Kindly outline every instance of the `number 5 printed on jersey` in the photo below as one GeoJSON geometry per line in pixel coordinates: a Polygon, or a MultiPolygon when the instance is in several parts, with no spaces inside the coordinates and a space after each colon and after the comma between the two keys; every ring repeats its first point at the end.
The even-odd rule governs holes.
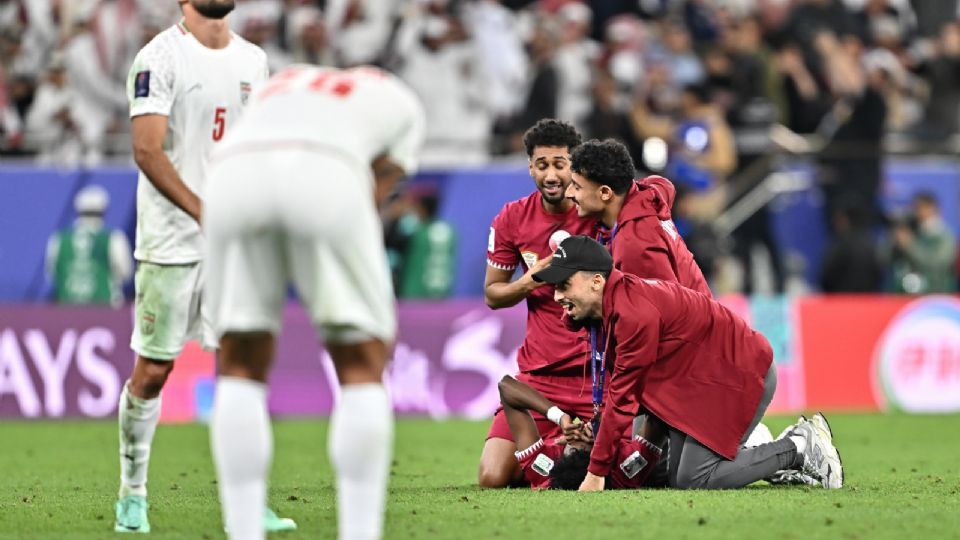
{"type": "Polygon", "coordinates": [[[223,137],[225,126],[225,121],[226,107],[217,107],[215,111],[214,126],[212,137],[214,141],[219,141],[223,137]]]}

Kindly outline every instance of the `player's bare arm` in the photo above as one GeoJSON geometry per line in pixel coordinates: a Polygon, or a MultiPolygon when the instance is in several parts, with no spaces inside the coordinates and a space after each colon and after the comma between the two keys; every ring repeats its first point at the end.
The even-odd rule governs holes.
{"type": "MultiPolygon", "coordinates": [[[[528,411],[535,411],[549,418],[549,412],[555,405],[535,389],[507,375],[500,380],[498,387],[501,401],[507,421],[518,448],[526,448],[535,443],[540,437],[536,424],[528,411]]],[[[573,421],[569,414],[563,412],[560,416],[560,426],[565,428],[574,426],[573,421]]],[[[579,431],[573,435],[580,437],[579,431]]]]}
{"type": "Polygon", "coordinates": [[[385,154],[375,157],[371,165],[375,180],[374,195],[377,206],[382,207],[384,203],[395,190],[400,183],[405,178],[406,173],[402,167],[393,161],[385,154]]]}
{"type": "Polygon", "coordinates": [[[514,306],[526,298],[533,290],[545,284],[537,282],[531,276],[549,265],[552,256],[540,260],[517,280],[510,281],[514,272],[510,270],[504,270],[487,265],[484,286],[484,295],[486,304],[493,309],[499,309],[514,306]]]}
{"type": "Polygon", "coordinates": [[[202,205],[199,197],[187,187],[163,150],[163,143],[167,133],[168,117],[157,114],[149,114],[134,117],[131,124],[134,158],[138,167],[161,194],[198,222],[201,220],[202,205]]]}

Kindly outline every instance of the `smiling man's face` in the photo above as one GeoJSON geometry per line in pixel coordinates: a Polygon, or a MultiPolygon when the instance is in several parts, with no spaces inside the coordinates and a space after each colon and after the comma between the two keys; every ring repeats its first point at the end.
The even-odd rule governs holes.
{"type": "Polygon", "coordinates": [[[599,319],[602,315],[602,297],[605,280],[603,276],[594,272],[580,271],[573,274],[565,281],[555,286],[554,298],[561,306],[566,314],[574,320],[579,321],[590,319],[599,319]]]}
{"type": "Polygon", "coordinates": [[[570,153],[567,146],[535,146],[529,162],[529,172],[543,198],[547,203],[555,205],[563,202],[566,190],[571,180],[570,163],[570,153]]]}

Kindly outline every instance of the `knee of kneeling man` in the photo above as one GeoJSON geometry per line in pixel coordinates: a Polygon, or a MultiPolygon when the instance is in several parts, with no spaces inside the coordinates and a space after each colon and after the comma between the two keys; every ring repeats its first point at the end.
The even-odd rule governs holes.
{"type": "Polygon", "coordinates": [[[702,488],[704,483],[701,478],[688,474],[681,473],[677,475],[674,488],[679,489],[698,489],[702,488]]]}

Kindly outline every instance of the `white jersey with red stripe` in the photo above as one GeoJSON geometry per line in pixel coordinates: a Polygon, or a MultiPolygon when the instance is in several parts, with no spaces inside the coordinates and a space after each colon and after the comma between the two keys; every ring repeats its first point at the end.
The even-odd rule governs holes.
{"type": "MultiPolygon", "coordinates": [[[[228,46],[221,49],[210,49],[201,44],[181,22],[160,33],[138,52],[130,70],[127,85],[131,118],[143,115],[167,116],[168,122],[164,151],[186,186],[198,195],[202,195],[211,152],[235,126],[254,89],[269,77],[265,52],[232,32],[228,46]]],[[[201,231],[197,222],[161,194],[141,171],[139,177],[137,195],[137,225],[135,259],[161,264],[187,264],[201,260],[203,252],[201,231]]]]}
{"type": "Polygon", "coordinates": [[[360,176],[372,182],[370,165],[374,158],[384,154],[410,174],[415,171],[424,135],[425,123],[423,108],[415,94],[395,76],[376,68],[361,67],[344,70],[295,64],[274,76],[255,93],[242,121],[229,135],[217,152],[217,156],[252,150],[299,148],[316,151],[341,160],[353,168],[360,176]]]}

